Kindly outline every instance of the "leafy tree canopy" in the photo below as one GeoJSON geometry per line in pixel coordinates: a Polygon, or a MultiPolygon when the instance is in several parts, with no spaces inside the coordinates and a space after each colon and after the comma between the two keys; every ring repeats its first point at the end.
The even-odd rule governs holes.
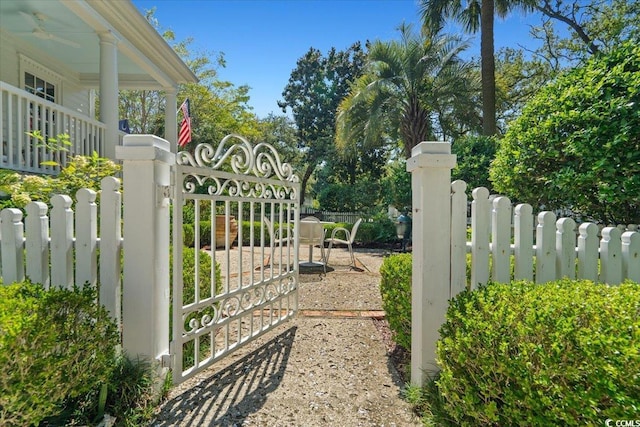
{"type": "Polygon", "coordinates": [[[364,62],[365,54],[360,43],[356,42],[345,51],[338,51],[332,47],[325,57],[318,49],[311,48],[298,61],[282,94],[284,100],[277,103],[283,111],[291,110],[296,125],[299,147],[303,154],[304,172],[301,177],[302,196],[304,201],[305,190],[313,172],[328,159],[337,157],[334,150],[335,118],[337,108],[341,100],[347,95],[351,83],[360,75],[364,62]]]}
{"type": "Polygon", "coordinates": [[[452,153],[457,155],[457,162],[456,166],[452,171],[452,179],[460,179],[465,181],[468,185],[467,190],[470,191],[478,187],[487,187],[491,192],[492,186],[489,177],[489,168],[491,163],[495,156],[497,142],[495,137],[479,136],[471,136],[471,135],[456,140],[452,146],[452,153]]]}
{"type": "Polygon", "coordinates": [[[569,208],[583,217],[606,223],[639,223],[640,217],[640,45],[630,41],[592,57],[583,65],[560,77],[553,83],[545,87],[528,103],[520,117],[513,122],[501,143],[489,174],[496,189],[520,202],[526,202],[536,206],[544,205],[548,209],[569,208]]]}

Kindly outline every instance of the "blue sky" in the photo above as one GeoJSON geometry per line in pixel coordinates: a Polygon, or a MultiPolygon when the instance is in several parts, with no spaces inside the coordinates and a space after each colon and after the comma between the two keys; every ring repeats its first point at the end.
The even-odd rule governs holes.
{"type": "MultiPolygon", "coordinates": [[[[141,11],[156,7],[156,16],[162,29],[172,29],[179,41],[190,37],[194,39],[192,49],[197,52],[224,52],[227,66],[219,71],[220,79],[232,82],[237,86],[245,84],[250,86],[250,103],[258,117],[265,117],[268,113],[283,114],[275,102],[282,99],[281,94],[298,59],[312,46],[325,53],[333,46],[342,51],[357,41],[390,40],[398,36],[397,28],[402,22],[411,23],[419,29],[418,7],[415,0],[186,0],[132,0],[141,11]]],[[[504,21],[498,20],[495,24],[495,38],[496,48],[504,46],[530,45],[528,23],[536,18],[525,18],[521,13],[515,13],[504,21]]],[[[479,40],[468,53],[473,56],[479,56],[479,40]]],[[[452,25],[450,31],[457,31],[452,25]]]]}

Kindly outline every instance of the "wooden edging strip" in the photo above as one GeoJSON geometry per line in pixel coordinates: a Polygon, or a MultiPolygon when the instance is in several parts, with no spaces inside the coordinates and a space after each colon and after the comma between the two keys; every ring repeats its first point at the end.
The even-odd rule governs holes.
{"type": "Polygon", "coordinates": [[[384,311],[380,310],[318,310],[304,309],[298,311],[298,316],[310,318],[370,318],[381,319],[385,317],[384,311]]]}

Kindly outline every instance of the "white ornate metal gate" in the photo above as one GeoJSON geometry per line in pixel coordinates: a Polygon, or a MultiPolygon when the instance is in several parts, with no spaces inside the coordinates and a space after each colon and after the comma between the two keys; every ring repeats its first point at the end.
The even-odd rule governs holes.
{"type": "Polygon", "coordinates": [[[294,237],[299,219],[299,204],[300,184],[290,165],[282,162],[276,150],[265,142],[253,146],[241,136],[229,135],[215,148],[208,144],[199,144],[193,153],[178,152],[174,175],[173,241],[172,338],[171,348],[174,384],[181,382],[295,314],[297,310],[298,266],[298,242],[294,237]]]}

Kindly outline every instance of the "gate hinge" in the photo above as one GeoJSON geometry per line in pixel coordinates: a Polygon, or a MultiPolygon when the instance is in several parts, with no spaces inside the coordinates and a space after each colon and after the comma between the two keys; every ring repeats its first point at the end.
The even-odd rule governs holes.
{"type": "Polygon", "coordinates": [[[172,186],[168,185],[156,185],[156,206],[160,207],[169,205],[168,199],[170,199],[172,195],[172,186]]]}
{"type": "Polygon", "coordinates": [[[172,368],[172,358],[170,354],[164,354],[160,356],[161,367],[164,368],[172,368]]]}

